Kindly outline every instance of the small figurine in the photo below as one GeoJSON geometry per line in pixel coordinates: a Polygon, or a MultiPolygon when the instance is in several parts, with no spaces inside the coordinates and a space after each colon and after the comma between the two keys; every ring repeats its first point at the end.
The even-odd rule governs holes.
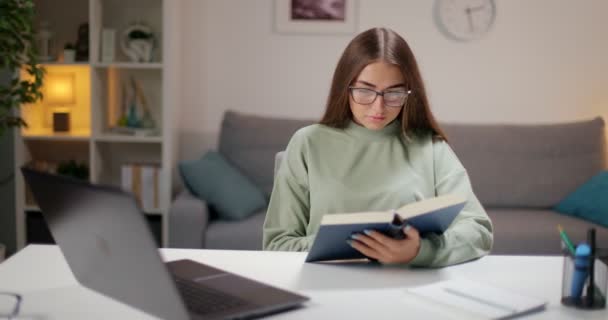
{"type": "Polygon", "coordinates": [[[89,57],[89,27],[88,23],[81,23],[78,29],[78,34],[76,44],[76,61],[88,61],[89,57]]]}

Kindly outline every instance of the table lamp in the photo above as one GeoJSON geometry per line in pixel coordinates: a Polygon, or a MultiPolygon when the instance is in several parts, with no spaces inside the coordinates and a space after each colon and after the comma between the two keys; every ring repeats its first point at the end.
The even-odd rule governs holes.
{"type": "Polygon", "coordinates": [[[69,108],[75,103],[74,82],[74,74],[70,73],[49,73],[45,78],[44,103],[49,106],[52,106],[53,132],[66,132],[70,131],[70,117],[69,108]]]}

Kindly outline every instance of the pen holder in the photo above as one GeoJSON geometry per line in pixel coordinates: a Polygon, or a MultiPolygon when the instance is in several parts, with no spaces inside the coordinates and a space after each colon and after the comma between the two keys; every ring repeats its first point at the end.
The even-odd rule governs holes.
{"type": "Polygon", "coordinates": [[[606,299],[608,287],[608,250],[604,249],[598,249],[595,256],[591,256],[584,258],[588,261],[583,261],[568,253],[564,253],[563,266],[561,301],[563,305],[580,309],[592,310],[606,308],[606,299]],[[592,289],[589,285],[593,285],[592,289]],[[593,267],[590,266],[593,262],[593,267]],[[591,277],[591,270],[593,274],[591,277]]]}

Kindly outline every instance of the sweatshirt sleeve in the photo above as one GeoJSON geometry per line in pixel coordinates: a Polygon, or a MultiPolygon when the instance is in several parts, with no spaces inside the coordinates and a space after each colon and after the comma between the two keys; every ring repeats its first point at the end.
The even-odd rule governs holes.
{"type": "Polygon", "coordinates": [[[462,196],[467,199],[465,206],[447,230],[442,235],[430,234],[421,240],[419,253],[409,264],[413,266],[440,267],[464,262],[489,254],[493,244],[492,224],[483,207],[473,192],[467,172],[453,151],[445,141],[433,142],[435,181],[436,195],[453,194],[462,196]]]}
{"type": "Polygon", "coordinates": [[[308,175],[306,160],[306,142],[300,130],[294,134],[288,145],[282,162],[275,178],[263,229],[263,249],[279,251],[307,251],[311,245],[314,235],[307,235],[307,228],[309,221],[309,211],[310,205],[308,175]]]}

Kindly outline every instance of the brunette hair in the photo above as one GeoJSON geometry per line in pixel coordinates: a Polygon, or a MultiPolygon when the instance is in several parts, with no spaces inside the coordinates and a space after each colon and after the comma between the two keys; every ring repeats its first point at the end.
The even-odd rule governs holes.
{"type": "Polygon", "coordinates": [[[446,140],[446,136],[439,127],[431,111],[426,93],[416,60],[407,42],[394,31],[384,28],[373,28],[359,34],[350,42],[344,51],[336,67],[326,105],[326,109],[320,123],[334,128],[345,128],[353,116],[349,106],[349,88],[360,73],[368,64],[379,61],[383,61],[397,66],[401,71],[405,80],[405,85],[411,92],[397,119],[401,121],[402,131],[405,136],[430,134],[436,138],[446,140]]]}

